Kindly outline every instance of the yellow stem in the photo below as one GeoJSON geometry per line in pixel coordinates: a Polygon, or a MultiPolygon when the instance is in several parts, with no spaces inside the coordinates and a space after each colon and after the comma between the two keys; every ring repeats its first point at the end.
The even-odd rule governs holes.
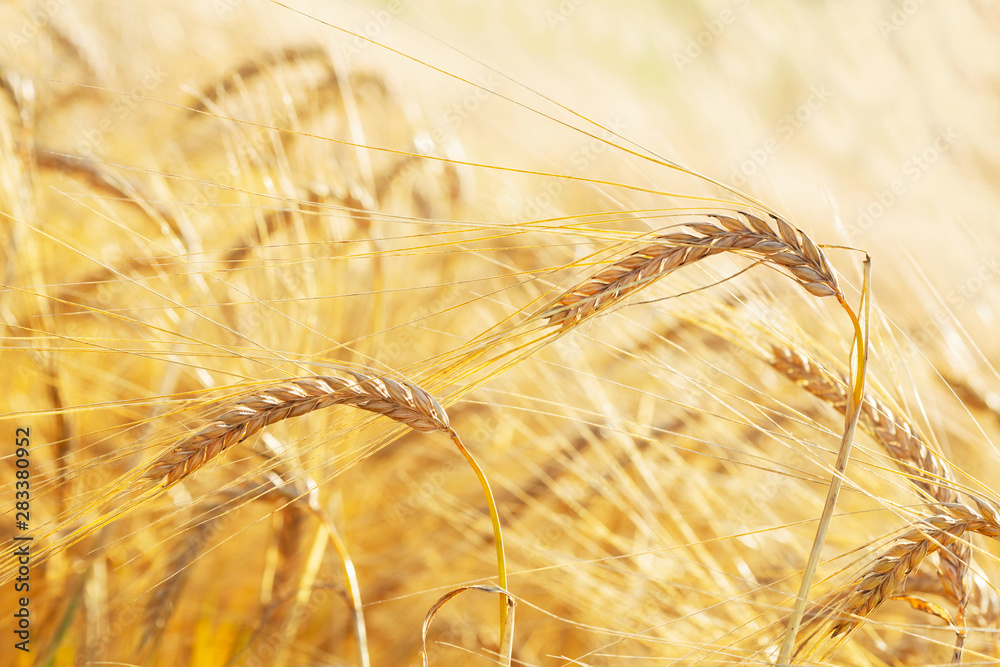
{"type": "Polygon", "coordinates": [[[368,651],[368,644],[364,614],[359,585],[353,561],[341,536],[330,516],[317,506],[313,508],[318,515],[325,529],[329,539],[340,557],[347,584],[352,617],[357,641],[358,667],[370,667],[370,661],[368,651]]]}
{"type": "MultiPolygon", "coordinates": [[[[502,589],[507,590],[507,577],[504,548],[499,517],[494,498],[487,477],[472,455],[462,442],[456,431],[451,428],[450,433],[453,441],[475,472],[481,483],[489,508],[494,534],[497,559],[499,584],[502,589]]],[[[501,604],[501,637],[503,637],[507,619],[508,611],[507,598],[503,595],[500,600],[501,604]]]]}
{"type": "MultiPolygon", "coordinates": [[[[839,301],[850,317],[855,330],[854,336],[853,355],[855,357],[854,378],[852,389],[854,404],[859,405],[862,401],[865,382],[865,372],[867,351],[862,352],[862,346],[866,347],[866,340],[859,319],[853,310],[842,297],[838,296],[839,301]]],[[[861,308],[864,309],[868,299],[864,298],[861,308]]]]}

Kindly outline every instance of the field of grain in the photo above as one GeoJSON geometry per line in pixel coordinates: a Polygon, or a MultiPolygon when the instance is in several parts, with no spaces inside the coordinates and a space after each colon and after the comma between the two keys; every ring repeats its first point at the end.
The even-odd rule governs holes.
{"type": "Polygon", "coordinates": [[[993,664],[1000,659],[1000,450],[1000,361],[995,338],[999,308],[1000,15],[992,2],[866,2],[571,0],[333,2],[18,0],[0,6],[0,362],[6,382],[0,403],[0,663],[15,665],[504,665],[555,666],[776,664],[871,665],[993,664]],[[820,520],[839,484],[831,521],[820,520]],[[848,446],[845,475],[835,469],[848,446]]]}

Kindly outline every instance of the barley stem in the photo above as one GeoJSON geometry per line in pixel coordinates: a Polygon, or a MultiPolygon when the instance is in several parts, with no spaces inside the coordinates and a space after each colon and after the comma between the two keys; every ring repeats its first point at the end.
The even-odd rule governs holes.
{"type": "Polygon", "coordinates": [[[340,557],[349,593],[353,623],[358,644],[357,649],[359,667],[370,667],[370,662],[368,652],[367,634],[359,586],[353,561],[339,532],[328,514],[324,512],[319,515],[331,542],[340,557]]]}
{"type": "MultiPolygon", "coordinates": [[[[470,452],[464,445],[456,431],[452,428],[449,433],[453,441],[475,472],[481,483],[488,504],[494,535],[497,559],[499,584],[502,589],[507,590],[507,577],[504,548],[499,517],[494,497],[487,477],[470,452]]],[[[507,623],[507,599],[504,595],[501,599],[501,637],[505,636],[505,627],[507,623]]]]}
{"type": "MultiPolygon", "coordinates": [[[[789,665],[800,623],[805,611],[809,592],[812,585],[848,463],[855,433],[863,404],[868,348],[867,327],[863,330],[859,319],[854,311],[842,296],[838,294],[838,299],[850,317],[855,330],[852,355],[854,359],[853,378],[853,388],[845,415],[845,427],[835,468],[810,554],[797,597],[795,607],[789,622],[777,661],[777,665],[789,665]]],[[[868,296],[870,284],[870,258],[866,254],[861,309],[867,319],[870,300],[868,296]]]]}

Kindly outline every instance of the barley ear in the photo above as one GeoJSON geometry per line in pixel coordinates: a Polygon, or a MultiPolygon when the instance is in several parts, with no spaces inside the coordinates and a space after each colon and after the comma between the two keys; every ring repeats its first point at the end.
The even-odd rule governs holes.
{"type": "Polygon", "coordinates": [[[405,381],[371,375],[352,370],[344,370],[351,379],[335,376],[318,376],[299,378],[254,392],[239,399],[214,420],[174,446],[151,463],[144,477],[168,486],[181,481],[233,446],[245,440],[266,426],[288,418],[301,416],[315,410],[336,405],[349,405],[390,418],[419,431],[448,431],[450,427],[446,413],[437,401],[420,387],[405,381]]]}
{"type": "Polygon", "coordinates": [[[834,296],[846,307],[846,303],[835,273],[824,254],[808,236],[777,216],[770,216],[777,227],[777,232],[762,219],[748,212],[736,211],[733,217],[721,214],[707,215],[713,222],[684,223],[686,231],[655,236],[652,243],[618,260],[563,294],[541,313],[549,322],[567,328],[595,315],[670,273],[707,257],[724,252],[734,252],[752,257],[782,270],[812,294],[819,297],[834,296]]]}

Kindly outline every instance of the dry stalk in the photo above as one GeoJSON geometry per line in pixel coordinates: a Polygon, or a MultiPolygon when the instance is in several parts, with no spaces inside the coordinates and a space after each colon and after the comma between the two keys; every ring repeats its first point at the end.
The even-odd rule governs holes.
{"type": "Polygon", "coordinates": [[[567,328],[611,306],[641,288],[677,269],[721,252],[732,251],[751,256],[784,269],[811,294],[821,297],[837,296],[842,302],[844,298],[834,271],[823,253],[807,235],[775,215],[770,215],[778,231],[773,230],[765,221],[749,213],[738,211],[735,218],[719,214],[709,215],[718,222],[687,223],[683,225],[692,233],[673,233],[655,237],[653,243],[616,262],[564,294],[543,314],[550,322],[567,328]]]}
{"type": "Polygon", "coordinates": [[[445,409],[429,393],[409,382],[371,375],[351,370],[344,370],[352,379],[333,376],[317,376],[300,378],[255,392],[236,401],[232,407],[213,421],[176,445],[154,462],[144,476],[171,485],[185,478],[222,453],[270,424],[334,405],[349,405],[384,416],[423,432],[451,430],[445,409]]]}

